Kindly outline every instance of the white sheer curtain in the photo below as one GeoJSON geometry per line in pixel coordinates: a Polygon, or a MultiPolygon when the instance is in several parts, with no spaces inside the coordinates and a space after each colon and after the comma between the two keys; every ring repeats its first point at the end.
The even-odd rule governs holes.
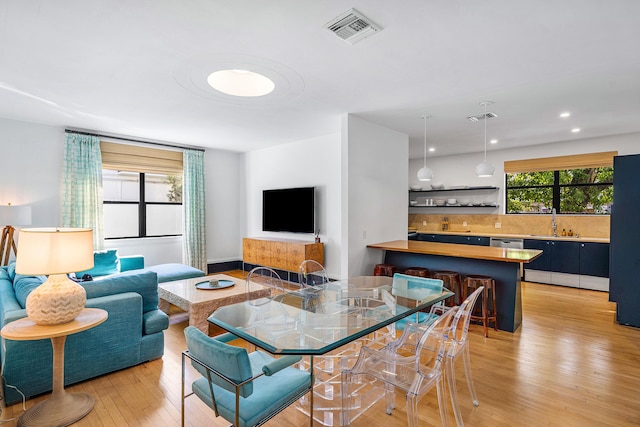
{"type": "Polygon", "coordinates": [[[102,176],[102,164],[99,137],[74,133],[67,133],[65,145],[65,153],[63,163],[62,227],[77,227],[93,229],[94,250],[102,250],[104,246],[103,199],[102,176]]]}
{"type": "Polygon", "coordinates": [[[204,151],[185,149],[183,153],[183,207],[184,211],[183,232],[183,262],[207,273],[206,238],[205,186],[204,151]]]}

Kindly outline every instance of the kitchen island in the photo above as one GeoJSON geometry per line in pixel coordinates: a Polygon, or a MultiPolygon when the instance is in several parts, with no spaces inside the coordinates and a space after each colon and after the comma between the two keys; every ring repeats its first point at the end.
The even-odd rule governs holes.
{"type": "Polygon", "coordinates": [[[522,312],[520,270],[520,264],[529,262],[541,255],[541,250],[503,248],[469,245],[403,240],[392,241],[367,245],[368,248],[385,250],[384,262],[398,267],[399,271],[411,267],[426,267],[432,271],[445,270],[455,271],[464,276],[474,274],[490,276],[495,280],[498,328],[510,332],[516,332],[522,321],[522,312]]]}

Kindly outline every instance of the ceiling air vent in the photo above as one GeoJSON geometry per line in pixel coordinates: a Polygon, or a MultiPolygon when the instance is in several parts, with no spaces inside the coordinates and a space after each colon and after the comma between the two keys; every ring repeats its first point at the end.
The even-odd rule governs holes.
{"type": "Polygon", "coordinates": [[[353,44],[382,30],[382,28],[374,23],[355,9],[351,9],[337,17],[325,25],[324,27],[335,34],[339,38],[351,44],[353,44]]]}
{"type": "Polygon", "coordinates": [[[498,117],[496,116],[498,115],[492,112],[486,112],[488,113],[484,113],[472,116],[467,117],[470,121],[475,122],[477,122],[481,120],[494,118],[498,117]]]}

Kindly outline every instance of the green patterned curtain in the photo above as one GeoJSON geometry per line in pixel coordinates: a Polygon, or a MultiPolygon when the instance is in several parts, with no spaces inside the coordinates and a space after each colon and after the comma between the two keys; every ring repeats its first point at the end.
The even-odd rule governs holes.
{"type": "Polygon", "coordinates": [[[183,250],[183,263],[207,272],[206,239],[205,190],[204,151],[186,149],[183,153],[183,207],[184,211],[183,250]]]}
{"type": "Polygon", "coordinates": [[[63,164],[63,178],[62,223],[63,227],[80,227],[93,229],[94,249],[100,250],[104,249],[102,167],[100,144],[98,137],[73,133],[67,133],[65,145],[65,152],[63,164]]]}

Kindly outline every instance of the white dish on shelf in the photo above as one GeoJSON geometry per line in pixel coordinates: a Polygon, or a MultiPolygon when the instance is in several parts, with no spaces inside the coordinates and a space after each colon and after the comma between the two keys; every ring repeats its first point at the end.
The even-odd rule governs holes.
{"type": "Polygon", "coordinates": [[[441,190],[445,189],[445,188],[444,184],[436,183],[432,183],[431,185],[431,189],[434,190],[441,190]]]}
{"type": "Polygon", "coordinates": [[[411,206],[415,206],[419,203],[417,201],[413,200],[412,200],[409,202],[411,206]]]}
{"type": "Polygon", "coordinates": [[[439,199],[435,200],[435,205],[438,206],[444,206],[446,203],[447,202],[443,199],[439,199]]]}
{"type": "Polygon", "coordinates": [[[412,190],[417,191],[421,190],[422,187],[419,185],[411,185],[410,188],[412,190]]]}
{"type": "Polygon", "coordinates": [[[457,203],[457,199],[453,198],[449,198],[448,200],[447,198],[447,204],[450,205],[455,205],[457,203]]]}
{"type": "Polygon", "coordinates": [[[478,202],[473,202],[472,205],[475,206],[482,206],[482,203],[478,202]]]}

